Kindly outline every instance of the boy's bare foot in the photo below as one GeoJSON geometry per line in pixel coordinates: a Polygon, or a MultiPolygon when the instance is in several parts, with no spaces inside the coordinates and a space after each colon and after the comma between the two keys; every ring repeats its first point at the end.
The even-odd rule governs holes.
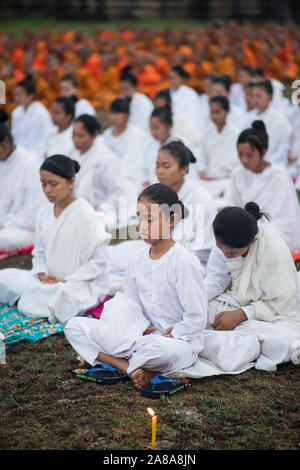
{"type": "Polygon", "coordinates": [[[145,370],[141,368],[136,370],[129,375],[129,377],[133,382],[135,386],[140,391],[143,387],[148,385],[156,374],[152,372],[145,370]]]}
{"type": "Polygon", "coordinates": [[[79,368],[83,368],[88,369],[92,367],[91,365],[84,360],[82,360],[79,364],[79,368]]]}

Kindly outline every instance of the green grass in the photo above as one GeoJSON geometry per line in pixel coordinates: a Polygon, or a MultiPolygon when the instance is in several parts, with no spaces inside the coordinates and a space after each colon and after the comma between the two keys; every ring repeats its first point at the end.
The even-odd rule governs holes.
{"type": "Polygon", "coordinates": [[[0,20],[1,28],[1,33],[14,33],[18,35],[22,34],[22,29],[26,27],[36,32],[40,32],[45,28],[58,32],[64,27],[74,31],[79,30],[83,30],[90,33],[99,27],[115,31],[119,31],[124,25],[128,25],[129,27],[146,28],[144,27],[158,30],[162,30],[167,27],[171,27],[175,29],[179,29],[189,27],[202,27],[204,23],[198,20],[173,18],[163,19],[150,19],[128,20],[116,20],[112,21],[94,20],[63,20],[45,15],[32,13],[28,16],[24,16],[21,18],[10,12],[3,12],[0,20]]]}

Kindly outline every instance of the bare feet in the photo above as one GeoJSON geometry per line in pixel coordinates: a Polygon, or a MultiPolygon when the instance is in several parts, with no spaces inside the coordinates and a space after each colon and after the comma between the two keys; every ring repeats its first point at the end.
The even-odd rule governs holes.
{"type": "Polygon", "coordinates": [[[87,369],[91,368],[91,365],[84,360],[82,360],[79,364],[79,368],[83,368],[87,369]]]}
{"type": "Polygon", "coordinates": [[[143,387],[148,385],[151,381],[155,375],[155,373],[148,371],[145,370],[140,368],[136,370],[129,375],[130,379],[132,379],[135,386],[140,391],[143,387]]]}

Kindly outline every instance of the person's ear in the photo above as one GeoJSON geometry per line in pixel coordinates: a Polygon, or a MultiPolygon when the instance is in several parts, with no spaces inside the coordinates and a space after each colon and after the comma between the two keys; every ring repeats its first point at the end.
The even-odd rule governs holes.
{"type": "Polygon", "coordinates": [[[257,241],[258,238],[256,237],[254,237],[250,243],[251,246],[255,241],[257,241]]]}
{"type": "Polygon", "coordinates": [[[267,152],[267,149],[263,149],[261,156],[261,158],[265,158],[264,157],[267,152]]]}
{"type": "Polygon", "coordinates": [[[179,219],[179,218],[178,214],[174,213],[170,216],[170,227],[172,228],[178,223],[179,219]]]}

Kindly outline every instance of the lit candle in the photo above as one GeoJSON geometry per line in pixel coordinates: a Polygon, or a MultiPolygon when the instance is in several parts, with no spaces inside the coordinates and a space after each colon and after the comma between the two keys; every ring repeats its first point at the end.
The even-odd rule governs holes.
{"type": "Polygon", "coordinates": [[[148,407],[147,410],[150,415],[151,417],[152,415],[152,447],[155,448],[156,442],[156,437],[157,419],[157,414],[156,416],[154,410],[148,407]]]}

